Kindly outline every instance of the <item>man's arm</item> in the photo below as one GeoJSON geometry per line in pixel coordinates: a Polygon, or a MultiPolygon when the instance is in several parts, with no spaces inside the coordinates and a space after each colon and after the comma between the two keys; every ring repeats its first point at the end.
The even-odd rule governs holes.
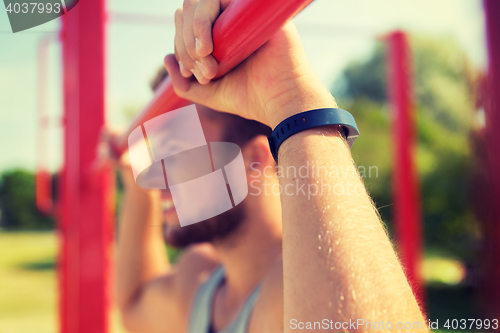
{"type": "Polygon", "coordinates": [[[125,186],[119,220],[117,268],[117,301],[124,325],[129,331],[145,333],[150,332],[182,332],[186,330],[187,316],[190,301],[203,273],[211,270],[216,263],[212,248],[206,245],[199,245],[187,249],[176,264],[171,266],[166,255],[162,232],[162,219],[161,214],[159,192],[140,188],[134,183],[130,167],[121,167],[123,181],[125,186]]]}
{"type": "MultiPolygon", "coordinates": [[[[297,170],[297,177],[282,178],[283,246],[285,331],[291,331],[290,320],[313,321],[328,319],[339,322],[354,320],[390,321],[394,326],[399,322],[421,322],[425,330],[424,320],[380,219],[357,173],[349,150],[333,126],[320,129],[312,129],[293,135],[284,142],[279,151],[279,164],[286,175],[291,168],[297,170]],[[307,167],[307,163],[316,166],[337,167],[337,175],[311,174],[301,179],[298,171],[300,167],[307,167]],[[287,184],[296,187],[323,186],[323,191],[330,187],[330,193],[308,197],[307,192],[295,191],[293,195],[286,195],[287,184]]],[[[210,31],[215,20],[224,8],[224,2],[216,0],[184,0],[184,6],[176,12],[176,53],[165,58],[165,65],[170,74],[176,93],[182,97],[218,110],[236,114],[268,124],[273,128],[286,118],[298,113],[318,108],[337,107],[334,99],[316,76],[306,57],[297,32],[292,23],[288,23],[252,55],[220,80],[211,81],[217,71],[217,65],[211,54],[213,47],[210,31]]]]}
{"type": "MultiPolygon", "coordinates": [[[[284,142],[279,151],[279,164],[285,170],[299,170],[307,165],[309,173],[303,178],[286,172],[280,180],[282,188],[294,189],[282,194],[283,227],[284,296],[285,332],[290,330],[290,320],[304,321],[320,321],[325,318],[338,322],[362,320],[373,322],[389,321],[395,326],[399,322],[421,322],[424,331],[426,324],[414,297],[379,216],[359,176],[351,156],[350,149],[338,133],[337,128],[329,126],[305,131],[292,136],[284,142]],[[295,190],[303,185],[304,192],[295,190]]],[[[288,108],[287,115],[321,107],[337,107],[323,87],[319,86],[315,89],[298,87],[284,107],[288,108]]],[[[284,110],[276,110],[276,114],[282,114],[284,110]]],[[[358,329],[366,329],[365,324],[358,329]]]]}
{"type": "MultiPolygon", "coordinates": [[[[158,192],[144,190],[132,184],[127,184],[125,188],[121,207],[118,231],[117,282],[117,300],[125,326],[132,328],[137,327],[136,321],[147,321],[139,316],[141,304],[146,303],[144,299],[150,297],[148,291],[154,280],[161,279],[164,284],[168,284],[170,279],[167,274],[170,265],[166,256],[161,231],[161,221],[158,192]]],[[[155,311],[155,307],[151,311],[155,311]]]]}

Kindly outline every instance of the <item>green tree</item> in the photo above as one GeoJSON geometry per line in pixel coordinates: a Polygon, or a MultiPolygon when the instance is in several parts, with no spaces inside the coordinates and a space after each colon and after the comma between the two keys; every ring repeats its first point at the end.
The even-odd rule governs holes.
{"type": "Polygon", "coordinates": [[[52,217],[43,215],[38,212],[35,206],[35,177],[33,173],[22,169],[16,169],[2,173],[0,180],[0,211],[1,209],[0,224],[1,227],[9,230],[45,230],[54,228],[54,220],[52,217]]]}
{"type": "MultiPolygon", "coordinates": [[[[467,246],[478,237],[477,226],[468,197],[472,159],[469,143],[469,138],[475,105],[473,95],[474,79],[473,72],[465,54],[454,40],[447,38],[433,38],[421,36],[410,36],[412,52],[416,108],[415,116],[418,139],[417,154],[417,163],[421,186],[421,193],[426,243],[434,247],[439,247],[464,257],[471,256],[467,246]]],[[[353,62],[344,70],[342,79],[333,86],[334,94],[339,97],[339,105],[344,105],[356,115],[356,119],[362,135],[353,148],[353,154],[357,164],[365,167],[378,166],[378,176],[365,179],[367,186],[380,210],[382,217],[390,226],[392,219],[391,211],[392,199],[391,179],[392,161],[391,115],[386,96],[386,73],[385,44],[377,43],[370,57],[365,62],[353,62]]]]}

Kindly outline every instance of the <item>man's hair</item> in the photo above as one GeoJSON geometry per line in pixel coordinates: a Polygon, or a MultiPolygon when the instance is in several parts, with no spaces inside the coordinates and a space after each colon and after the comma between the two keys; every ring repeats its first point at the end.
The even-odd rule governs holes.
{"type": "MultiPolygon", "coordinates": [[[[270,136],[272,131],[270,127],[259,122],[241,117],[236,115],[213,110],[210,114],[220,119],[224,125],[224,130],[223,141],[237,143],[241,148],[252,139],[258,135],[270,136]]],[[[169,75],[163,65],[158,71],[156,75],[150,83],[151,90],[155,91],[163,80],[169,75]]]]}

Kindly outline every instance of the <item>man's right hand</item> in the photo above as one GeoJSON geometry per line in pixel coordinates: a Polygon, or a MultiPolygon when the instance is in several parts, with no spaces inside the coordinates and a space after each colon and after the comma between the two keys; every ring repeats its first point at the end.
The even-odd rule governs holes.
{"type": "Polygon", "coordinates": [[[307,59],[298,33],[291,21],[282,28],[265,44],[238,66],[219,80],[211,81],[218,71],[218,63],[211,54],[213,50],[212,27],[218,16],[229,4],[230,0],[184,0],[183,8],[178,9],[175,14],[176,35],[175,40],[175,55],[168,55],[165,59],[165,65],[171,77],[176,93],[181,97],[219,111],[234,113],[246,118],[253,119],[274,127],[282,120],[296,113],[315,108],[336,106],[333,98],[317,77],[307,59]]]}

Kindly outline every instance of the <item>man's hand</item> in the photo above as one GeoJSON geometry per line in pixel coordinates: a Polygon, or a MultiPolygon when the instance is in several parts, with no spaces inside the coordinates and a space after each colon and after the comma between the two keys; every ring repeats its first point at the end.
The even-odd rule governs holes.
{"type": "Polygon", "coordinates": [[[165,59],[165,65],[170,74],[176,93],[181,97],[217,110],[237,114],[243,117],[253,119],[274,127],[282,120],[296,113],[316,108],[336,106],[333,98],[316,76],[306,57],[297,31],[291,21],[278,31],[269,41],[232,71],[219,80],[211,81],[218,71],[218,63],[211,54],[214,48],[211,31],[213,24],[222,11],[227,7],[230,1],[226,0],[185,0],[183,7],[177,10],[175,14],[176,35],[175,40],[175,55],[168,55],[165,59]]]}
{"type": "Polygon", "coordinates": [[[101,133],[100,139],[97,148],[97,154],[98,158],[93,167],[98,169],[104,165],[111,165],[114,169],[119,171],[122,182],[126,190],[131,189],[142,191],[145,191],[135,184],[134,176],[132,170],[128,149],[121,155],[115,155],[112,145],[120,135],[120,131],[104,128],[101,133]]]}

